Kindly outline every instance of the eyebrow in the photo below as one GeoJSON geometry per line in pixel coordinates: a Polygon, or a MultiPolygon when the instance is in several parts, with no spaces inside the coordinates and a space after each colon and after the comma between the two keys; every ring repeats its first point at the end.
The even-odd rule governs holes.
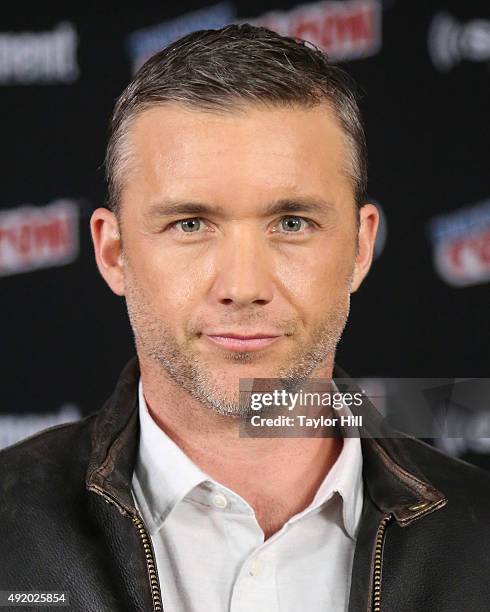
{"type": "MultiPolygon", "coordinates": [[[[169,217],[177,215],[204,215],[214,214],[224,216],[228,213],[223,207],[202,202],[198,202],[174,200],[168,200],[151,205],[146,214],[147,218],[164,217],[169,217]]],[[[303,212],[310,213],[329,213],[335,210],[333,204],[320,198],[304,197],[296,198],[284,198],[273,201],[267,204],[261,212],[261,216],[265,217],[280,214],[303,212]]]]}

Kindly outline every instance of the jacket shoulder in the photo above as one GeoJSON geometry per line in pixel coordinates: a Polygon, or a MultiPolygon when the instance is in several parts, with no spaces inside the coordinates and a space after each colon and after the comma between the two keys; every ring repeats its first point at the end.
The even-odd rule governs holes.
{"type": "Polygon", "coordinates": [[[448,503],[454,507],[459,506],[467,510],[470,506],[490,512],[490,473],[483,469],[458,458],[452,457],[423,441],[409,437],[406,441],[406,450],[413,461],[432,484],[436,488],[442,492],[448,499],[448,503]]]}
{"type": "Polygon", "coordinates": [[[78,421],[54,426],[43,430],[12,445],[0,450],[0,480],[3,500],[8,499],[13,496],[27,496],[32,497],[47,490],[53,491],[58,489],[53,485],[60,484],[59,490],[67,492],[71,483],[84,479],[84,472],[87,468],[91,445],[91,434],[92,424],[96,416],[94,413],[78,421]]]}

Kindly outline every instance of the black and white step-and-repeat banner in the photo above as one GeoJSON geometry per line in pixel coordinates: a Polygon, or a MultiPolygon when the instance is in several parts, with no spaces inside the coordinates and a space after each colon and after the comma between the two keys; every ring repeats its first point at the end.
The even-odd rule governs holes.
{"type": "MultiPolygon", "coordinates": [[[[374,381],[382,377],[489,377],[490,356],[490,4],[486,1],[409,2],[405,0],[286,1],[160,2],[142,0],[121,10],[119,3],[3,3],[0,20],[0,114],[1,118],[0,249],[0,350],[1,359],[0,446],[5,446],[44,427],[76,419],[97,410],[111,391],[121,368],[134,351],[123,299],[113,295],[98,275],[93,256],[88,224],[91,211],[104,202],[103,162],[108,120],[115,99],[146,58],[175,39],[196,29],[220,27],[231,22],[247,21],[315,42],[350,72],[362,87],[370,157],[369,197],[379,205],[383,220],[372,270],[361,291],[353,296],[350,320],[339,348],[338,361],[352,376],[374,381]]],[[[490,397],[487,405],[453,416],[458,438],[437,444],[447,451],[490,468],[490,397]]]]}

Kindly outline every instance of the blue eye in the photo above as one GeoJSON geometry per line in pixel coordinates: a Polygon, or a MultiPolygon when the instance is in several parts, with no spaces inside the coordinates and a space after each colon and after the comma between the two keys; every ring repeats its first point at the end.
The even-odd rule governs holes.
{"type": "Polygon", "coordinates": [[[200,228],[201,222],[199,218],[190,218],[192,219],[188,219],[180,221],[177,223],[180,225],[184,232],[189,233],[191,233],[196,231],[200,228]]]}
{"type": "Polygon", "coordinates": [[[300,223],[306,220],[301,217],[293,216],[287,216],[282,219],[281,222],[282,229],[289,233],[300,231],[302,228],[300,223]]]}

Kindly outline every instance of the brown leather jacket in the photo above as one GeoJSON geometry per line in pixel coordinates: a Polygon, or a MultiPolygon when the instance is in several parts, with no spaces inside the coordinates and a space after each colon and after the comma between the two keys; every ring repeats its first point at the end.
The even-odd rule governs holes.
{"type": "MultiPolygon", "coordinates": [[[[69,609],[84,612],[148,612],[164,610],[165,584],[160,584],[150,539],[132,499],[131,481],[139,437],[137,402],[138,362],[134,357],[123,370],[114,393],[99,411],[78,422],[49,428],[0,452],[0,591],[68,591],[69,609]]],[[[384,425],[380,414],[364,406],[362,435],[364,503],[353,567],[349,611],[418,612],[481,612],[490,610],[490,474],[466,463],[448,457],[420,441],[410,438],[373,438],[384,425]]],[[[334,378],[347,376],[336,367],[334,378]]]]}

